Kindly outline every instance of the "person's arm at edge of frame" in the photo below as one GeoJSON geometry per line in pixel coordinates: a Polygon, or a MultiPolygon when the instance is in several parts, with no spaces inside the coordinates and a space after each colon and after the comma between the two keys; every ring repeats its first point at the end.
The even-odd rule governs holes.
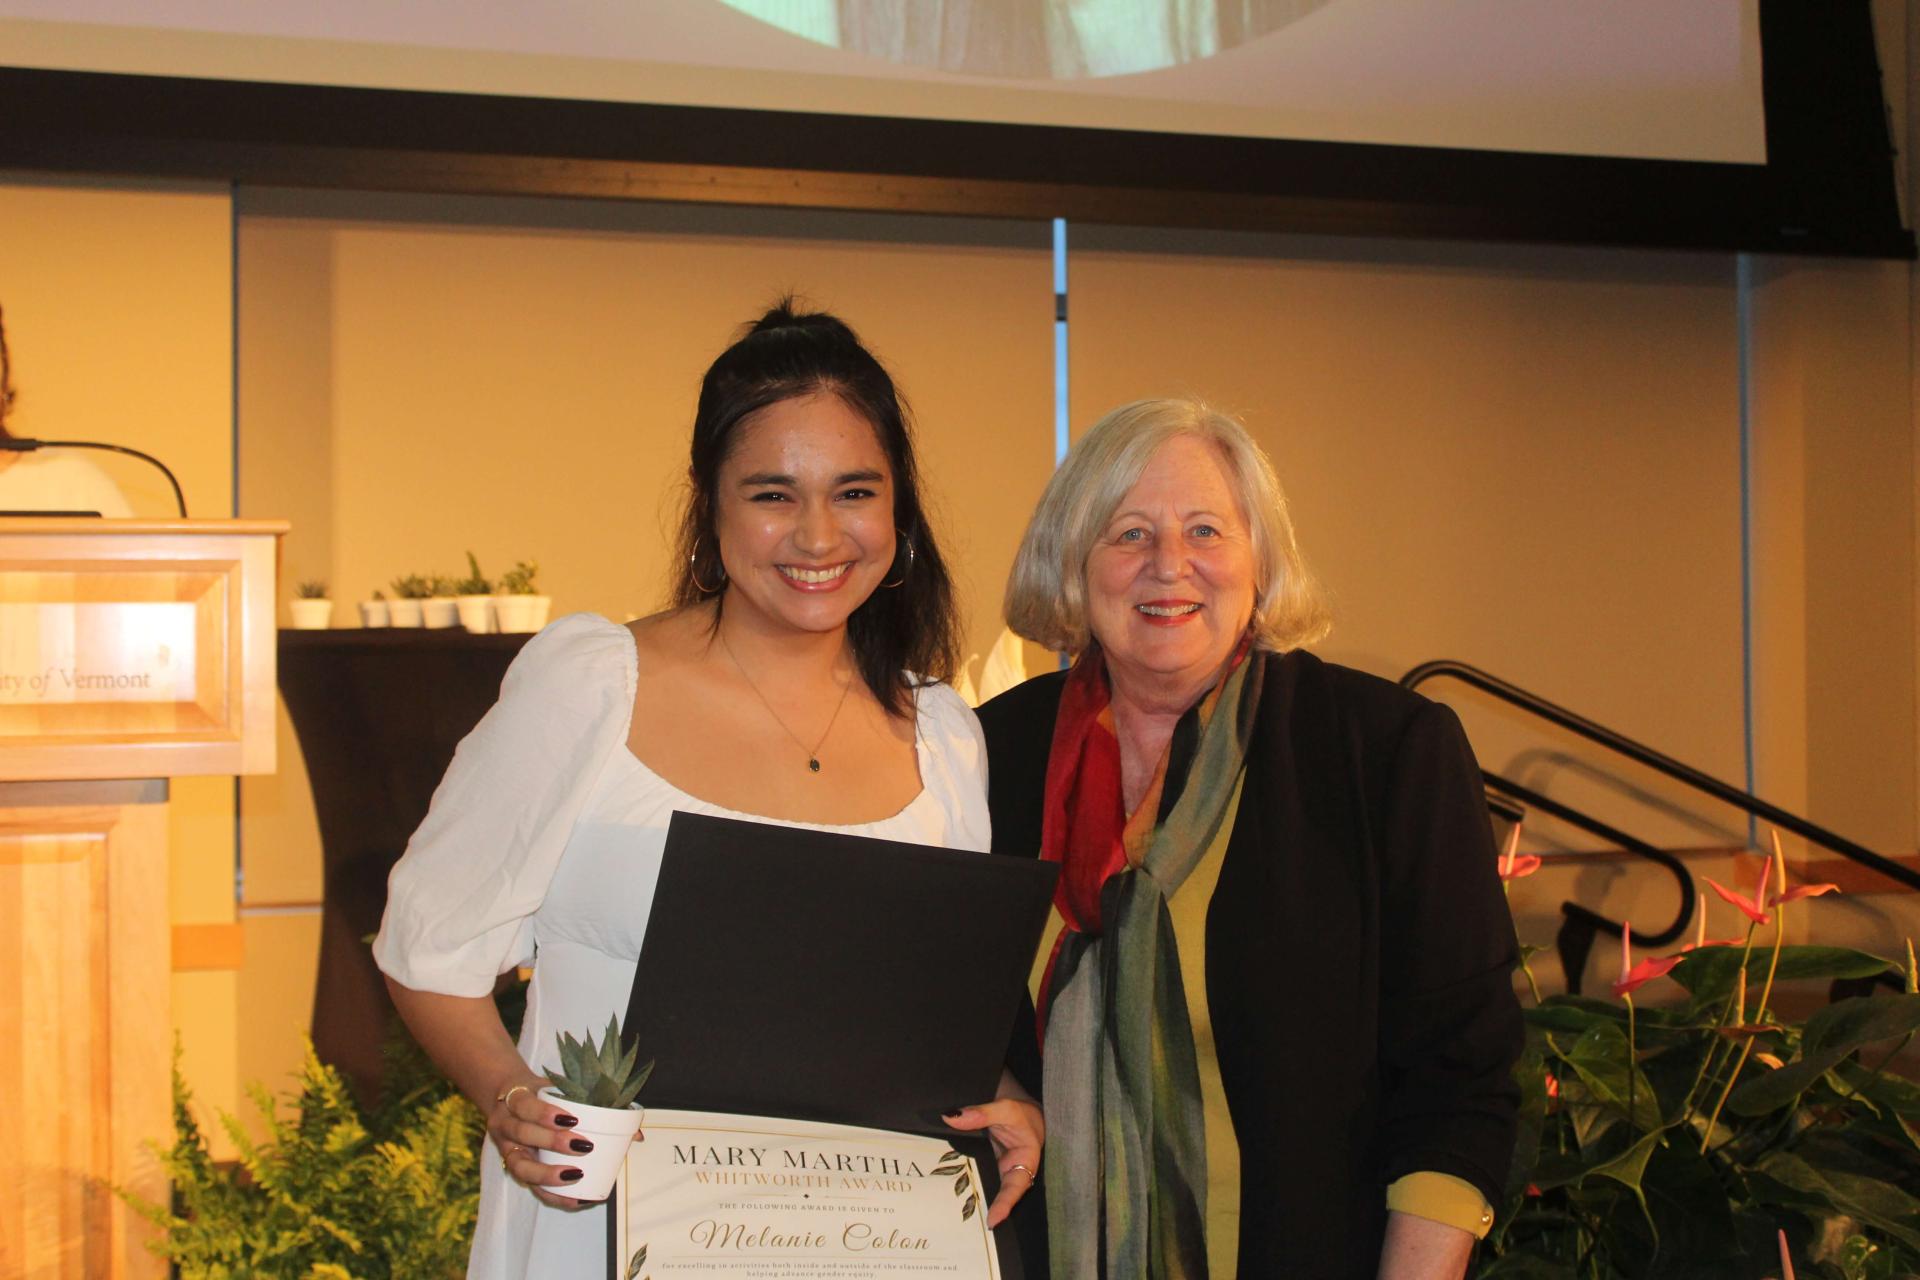
{"type": "Polygon", "coordinates": [[[1520,1049],[1520,1023],[1510,984],[1512,929],[1494,874],[1494,854],[1472,750],[1451,710],[1423,701],[1409,720],[1396,750],[1387,824],[1392,835],[1410,837],[1386,877],[1399,926],[1402,1002],[1383,1006],[1383,1066],[1397,1096],[1389,1096],[1387,1110],[1394,1119],[1389,1155],[1402,1206],[1391,1205],[1379,1272],[1380,1280],[1453,1280],[1465,1272],[1477,1237],[1485,1233],[1512,1141],[1512,1064],[1520,1049]],[[1484,1214],[1473,1231],[1461,1215],[1402,1212],[1411,1184],[1459,1181],[1484,1214]]]}

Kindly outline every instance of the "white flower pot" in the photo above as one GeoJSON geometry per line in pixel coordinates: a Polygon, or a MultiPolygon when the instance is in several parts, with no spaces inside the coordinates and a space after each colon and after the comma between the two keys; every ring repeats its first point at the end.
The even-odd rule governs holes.
{"type": "Polygon", "coordinates": [[[493,613],[493,598],[489,595],[462,595],[455,598],[460,625],[471,633],[480,634],[490,633],[496,630],[493,613]]]}
{"type": "Polygon", "coordinates": [[[458,621],[458,608],[456,600],[451,597],[431,597],[421,601],[424,627],[431,629],[452,628],[458,621]]]}
{"type": "Polygon", "coordinates": [[[420,628],[423,624],[422,601],[418,599],[398,598],[389,602],[390,625],[397,628],[420,628]]]}
{"type": "Polygon", "coordinates": [[[329,625],[334,602],[327,599],[297,598],[289,602],[289,606],[294,629],[326,629],[329,625]]]}
{"type": "Polygon", "coordinates": [[[363,627],[372,628],[384,628],[390,626],[390,611],[389,602],[384,600],[360,601],[359,608],[363,627]]]}
{"type": "Polygon", "coordinates": [[[636,1105],[622,1110],[581,1104],[562,1098],[556,1090],[550,1087],[539,1090],[538,1095],[542,1100],[578,1118],[579,1124],[570,1132],[593,1142],[594,1150],[584,1155],[540,1149],[535,1152],[542,1163],[580,1168],[584,1176],[577,1182],[547,1187],[550,1191],[583,1201],[603,1201],[611,1192],[635,1134],[641,1128],[645,1108],[636,1105]]]}
{"type": "Polygon", "coordinates": [[[551,598],[544,595],[502,595],[494,597],[494,607],[499,631],[506,633],[531,633],[539,631],[546,624],[551,606],[551,598]]]}

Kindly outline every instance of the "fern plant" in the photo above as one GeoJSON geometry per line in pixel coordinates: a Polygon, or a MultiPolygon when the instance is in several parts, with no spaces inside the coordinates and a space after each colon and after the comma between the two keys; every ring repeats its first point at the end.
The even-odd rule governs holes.
{"type": "Polygon", "coordinates": [[[175,1189],[172,1206],[125,1197],[162,1234],[152,1247],[174,1263],[182,1280],[314,1280],[450,1280],[464,1273],[478,1202],[478,1150],[483,1125],[479,1111],[441,1082],[405,1092],[375,1113],[362,1112],[340,1075],[309,1050],[293,1089],[280,1100],[257,1084],[248,1091],[265,1124],[266,1137],[258,1141],[230,1114],[219,1118],[240,1154],[237,1170],[213,1162],[176,1062],[173,1081],[176,1144],[158,1153],[175,1189]]]}
{"type": "Polygon", "coordinates": [[[582,1041],[563,1031],[556,1037],[562,1065],[545,1072],[559,1096],[574,1103],[622,1110],[631,1105],[646,1082],[654,1066],[653,1060],[637,1068],[637,1042],[621,1053],[621,1036],[617,1015],[611,1017],[605,1034],[597,1046],[590,1032],[582,1041]]]}

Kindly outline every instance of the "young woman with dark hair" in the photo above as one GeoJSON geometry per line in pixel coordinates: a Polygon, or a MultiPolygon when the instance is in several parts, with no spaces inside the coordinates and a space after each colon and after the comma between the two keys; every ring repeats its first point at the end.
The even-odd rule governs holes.
{"type": "MultiPolygon", "coordinates": [[[[487,1162],[470,1277],[585,1276],[604,1268],[605,1225],[564,1194],[579,1170],[540,1162],[534,1151],[582,1152],[566,1113],[536,1096],[556,1032],[595,1029],[627,1004],[671,812],[685,810],[985,851],[988,846],[983,743],[975,716],[941,679],[952,670],[956,631],[951,583],[922,509],[905,413],[890,378],[844,322],[782,303],[756,322],[707,372],[696,416],[673,607],[623,627],[586,613],[560,619],[529,643],[505,678],[499,702],[463,744],[394,874],[376,954],[400,1011],[425,1048],[485,1113],[499,1160],[487,1162]],[[489,996],[496,977],[538,955],[520,1045],[509,1041],[489,996]]],[[[1037,1107],[1008,1075],[996,1100],[965,1108],[951,1123],[993,1137],[1004,1179],[988,1220],[998,1223],[1031,1182],[1044,1132],[1037,1107]]]]}

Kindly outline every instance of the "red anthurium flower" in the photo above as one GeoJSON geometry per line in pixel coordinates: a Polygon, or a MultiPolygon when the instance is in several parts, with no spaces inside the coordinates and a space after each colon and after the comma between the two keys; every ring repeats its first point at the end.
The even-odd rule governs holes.
{"type": "Polygon", "coordinates": [[[1786,866],[1777,829],[1770,829],[1772,848],[1772,868],[1774,872],[1775,888],[1769,899],[1769,905],[1778,905],[1839,890],[1837,884],[1827,883],[1802,885],[1788,890],[1786,882],[1786,866]]]}
{"type": "Polygon", "coordinates": [[[1709,878],[1704,881],[1725,901],[1746,915],[1756,925],[1766,925],[1771,923],[1771,916],[1767,909],[1767,865],[1763,862],[1756,878],[1756,884],[1751,898],[1743,897],[1709,878]]]}
{"type": "Polygon", "coordinates": [[[1621,973],[1619,980],[1612,984],[1612,991],[1617,998],[1629,995],[1647,982],[1666,974],[1680,962],[1681,956],[1647,958],[1635,966],[1631,961],[1631,937],[1630,924],[1623,924],[1621,973]]]}
{"type": "Polygon", "coordinates": [[[1535,855],[1517,855],[1517,849],[1521,832],[1520,824],[1516,823],[1510,830],[1498,866],[1499,877],[1504,881],[1510,881],[1532,874],[1542,866],[1542,859],[1535,855]]]}
{"type": "Polygon", "coordinates": [[[1535,1184],[1530,1182],[1526,1188],[1525,1195],[1529,1197],[1538,1197],[1543,1194],[1540,1188],[1535,1184]]]}
{"type": "Polygon", "coordinates": [[[1548,1071],[1545,1075],[1545,1096],[1549,1098],[1559,1098],[1560,1088],[1557,1077],[1548,1071]]]}
{"type": "Polygon", "coordinates": [[[1787,1238],[1783,1228],[1778,1233],[1778,1243],[1783,1272],[1781,1280],[1796,1280],[1795,1274],[1791,1259],[1787,1238]]]}
{"type": "Polygon", "coordinates": [[[1742,939],[1732,938],[1710,940],[1706,938],[1707,920],[1707,911],[1704,902],[1698,907],[1696,934],[1695,940],[1681,946],[1681,955],[1699,948],[1714,946],[1737,945],[1742,939]]]}

